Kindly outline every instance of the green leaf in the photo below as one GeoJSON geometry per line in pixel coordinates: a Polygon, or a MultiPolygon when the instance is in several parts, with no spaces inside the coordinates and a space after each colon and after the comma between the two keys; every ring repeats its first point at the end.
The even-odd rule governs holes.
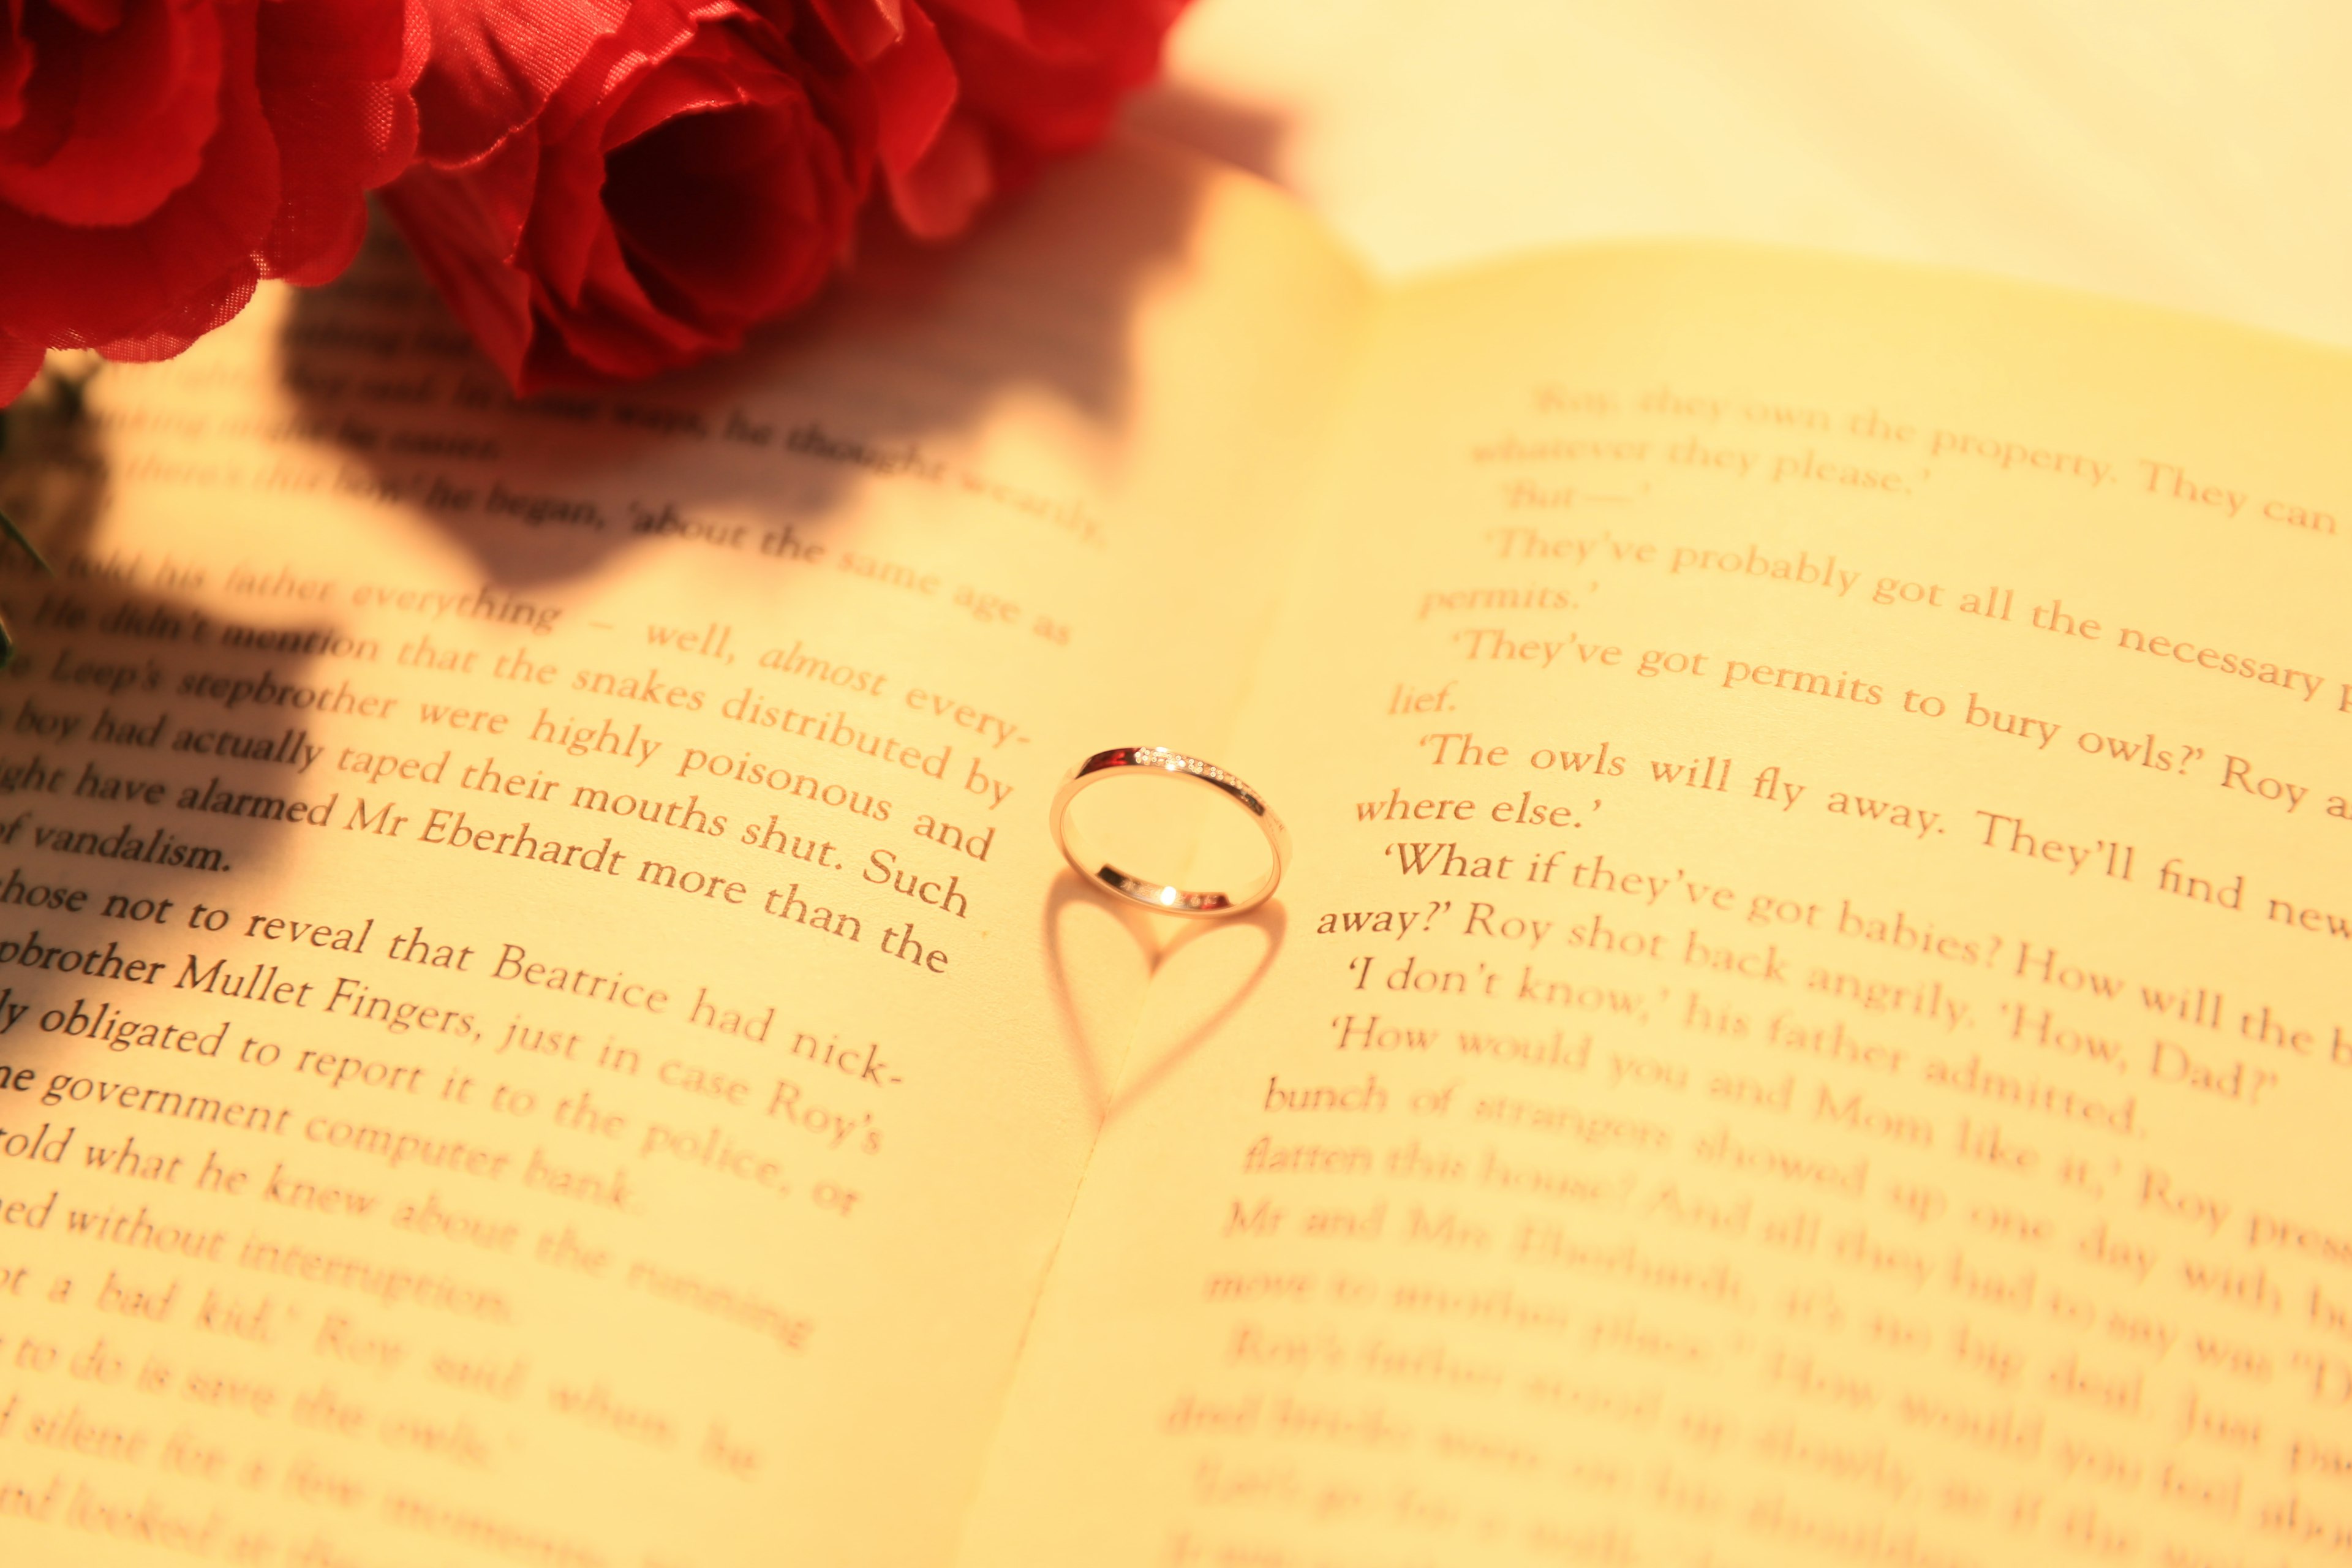
{"type": "MultiPolygon", "coordinates": [[[[83,419],[87,413],[86,386],[98,369],[97,365],[78,378],[52,369],[44,377],[53,410],[60,424],[70,426],[83,419]]],[[[0,510],[0,534],[24,550],[46,575],[55,578],[56,570],[5,510],[0,510]]],[[[0,670],[6,670],[17,654],[17,643],[4,617],[0,617],[0,670]]],[[[9,408],[0,405],[0,453],[5,453],[10,428],[9,408]]]]}
{"type": "Polygon", "coordinates": [[[31,541],[19,528],[5,510],[0,510],[0,531],[24,550],[36,563],[47,575],[54,577],[57,573],[31,541]]]}

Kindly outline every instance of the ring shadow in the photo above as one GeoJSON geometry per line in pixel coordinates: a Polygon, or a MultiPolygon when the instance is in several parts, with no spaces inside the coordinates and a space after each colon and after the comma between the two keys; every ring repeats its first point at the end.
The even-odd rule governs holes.
{"type": "Polygon", "coordinates": [[[1051,884],[1041,912],[1048,977],[1082,1091],[1103,1128],[1161,1084],[1221,1028],[1262,983],[1281,950],[1287,926],[1286,914],[1279,902],[1272,900],[1243,914],[1213,921],[1190,921],[1166,941],[1160,940],[1164,919],[1100,893],[1075,871],[1064,869],[1051,884]],[[1246,978],[1206,1016],[1139,1066],[1130,1059],[1143,1043],[1130,1029],[1115,1090],[1101,1067],[1115,1042],[1096,1040],[1072,986],[1064,921],[1065,911],[1075,906],[1093,907],[1109,913],[1142,952],[1147,983],[1186,948],[1220,932],[1248,928],[1264,937],[1265,949],[1246,978]]]}

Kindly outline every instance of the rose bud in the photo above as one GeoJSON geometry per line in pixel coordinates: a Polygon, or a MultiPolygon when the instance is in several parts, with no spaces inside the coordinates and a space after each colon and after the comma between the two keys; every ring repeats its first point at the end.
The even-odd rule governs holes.
{"type": "Polygon", "coordinates": [[[519,392],[643,376],[737,346],[748,328],[806,300],[843,257],[871,164],[870,115],[838,90],[839,59],[811,58],[805,46],[832,54],[822,34],[801,38],[727,0],[620,0],[565,15],[583,25],[560,28],[482,0],[436,0],[434,52],[417,92],[423,123],[419,162],[383,198],[437,288],[519,392]]]}

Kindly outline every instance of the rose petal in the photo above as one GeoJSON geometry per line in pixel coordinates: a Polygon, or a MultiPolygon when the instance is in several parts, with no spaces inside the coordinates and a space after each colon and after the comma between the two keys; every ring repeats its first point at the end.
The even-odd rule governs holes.
{"type": "Polygon", "coordinates": [[[448,174],[420,163],[380,195],[434,286],[511,383],[520,383],[531,332],[530,287],[527,277],[511,264],[528,214],[539,159],[535,132],[527,131],[505,142],[497,153],[461,174],[448,174]]]}
{"type": "MultiPolygon", "coordinates": [[[[1028,34],[1028,21],[1022,0],[927,0],[932,10],[954,13],[961,18],[990,28],[1013,40],[1024,39],[1028,34]]],[[[1121,8],[1119,0],[1088,0],[1094,11],[1107,19],[1117,19],[1121,8]]]]}
{"type": "Polygon", "coordinates": [[[877,151],[886,170],[895,178],[912,170],[928,155],[955,105],[958,94],[958,74],[929,17],[919,9],[907,13],[900,43],[870,61],[866,75],[875,93],[880,116],[877,151]]]}
{"type": "MultiPolygon", "coordinates": [[[[541,152],[527,264],[543,286],[567,300],[577,300],[584,287],[598,233],[605,225],[603,200],[607,124],[614,113],[662,71],[666,62],[693,46],[703,26],[737,14],[729,0],[709,0],[693,9],[671,0],[644,0],[622,29],[593,50],[580,72],[550,103],[538,128],[541,152]]],[[[738,53],[745,52],[740,38],[730,46],[738,53]]]]}
{"type": "Polygon", "coordinates": [[[889,184],[893,211],[908,232],[918,238],[938,242],[960,235],[996,187],[993,163],[984,139],[976,126],[961,117],[950,121],[935,139],[923,159],[912,168],[891,173],[889,184]]]}
{"type": "Polygon", "coordinates": [[[356,253],[367,224],[363,192],[394,178],[413,158],[417,125],[409,89],[424,67],[430,37],[421,6],[387,7],[378,0],[273,0],[262,7],[257,37],[257,83],[268,117],[285,156],[279,208],[261,254],[262,273],[299,283],[320,283],[338,276],[356,253]]]}
{"type": "MultiPolygon", "coordinates": [[[[815,121],[807,98],[789,77],[769,67],[765,92],[733,110],[684,113],[617,150],[608,159],[607,206],[625,252],[649,291],[657,285],[676,302],[671,309],[717,330],[736,329],[779,313],[810,296],[832,270],[846,236],[847,181],[829,138],[815,121]]],[[[738,77],[747,89],[761,86],[751,71],[738,77]]]]}
{"type": "Polygon", "coordinates": [[[864,66],[905,37],[907,30],[906,11],[901,0],[811,0],[811,5],[829,33],[854,62],[864,66]]]}
{"type": "Polygon", "coordinates": [[[1182,8],[1181,0],[929,0],[929,7],[961,78],[960,110],[984,131],[999,184],[1021,184],[1047,159],[1089,146],[1106,132],[1121,96],[1155,74],[1164,35],[1182,8]]]}
{"type": "Polygon", "coordinates": [[[7,37],[0,42],[0,134],[17,127],[30,110],[25,94],[37,58],[37,49],[12,26],[7,37]]]}
{"type": "Polygon", "coordinates": [[[44,8],[34,11],[44,65],[25,96],[27,111],[0,140],[0,201],[31,215],[79,226],[122,225],[144,217],[195,176],[218,121],[220,101],[249,82],[225,75],[224,33],[252,27],[251,5],[218,5],[201,0],[145,0],[115,32],[93,38],[44,8]]]}
{"type": "Polygon", "coordinates": [[[50,4],[71,18],[85,31],[100,33],[110,31],[120,25],[124,12],[125,0],[49,0],[50,4]]]}
{"type": "MultiPolygon", "coordinates": [[[[0,203],[0,331],[52,347],[137,343],[141,357],[153,357],[155,344],[188,342],[233,316],[250,295],[257,252],[270,229],[278,204],[279,153],[254,93],[223,92],[219,118],[197,174],[134,226],[85,226],[61,223],[0,203]]],[[[221,29],[223,79],[249,82],[253,69],[251,27],[221,29]]]]}
{"type": "Polygon", "coordinates": [[[631,15],[630,0],[421,0],[430,17],[433,54],[415,89],[420,123],[419,155],[440,167],[457,167],[481,158],[533,120],[601,40],[614,34],[631,15]]]}

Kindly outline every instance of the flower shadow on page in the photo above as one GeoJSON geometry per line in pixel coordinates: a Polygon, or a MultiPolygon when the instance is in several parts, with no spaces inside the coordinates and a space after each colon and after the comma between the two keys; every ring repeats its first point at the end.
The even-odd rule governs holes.
{"type": "Polygon", "coordinates": [[[1288,138],[1289,123],[1279,112],[1213,94],[1184,81],[1161,79],[1136,95],[1122,107],[1121,121],[1129,130],[1192,151],[1277,184],[1281,183],[1283,146],[1288,138]]]}
{"type": "MultiPolygon", "coordinates": [[[[1113,453],[1133,414],[1130,344],[1138,305],[1159,273],[1182,264],[1196,216],[1198,180],[1184,153],[1117,142],[1049,172],[951,246],[923,247],[876,226],[861,237],[858,261],[803,313],[756,332],[739,353],[638,384],[516,399],[438,300],[396,237],[382,225],[343,281],[298,297],[281,340],[281,378],[317,426],[337,431],[338,456],[372,472],[380,503],[425,515],[479,562],[486,580],[513,589],[599,573],[624,552],[667,549],[748,568],[789,561],[776,535],[833,547],[851,494],[896,486],[968,491],[959,446],[1010,395],[1043,396],[1082,427],[1093,447],[1113,453]]],[[[972,522],[995,534],[1052,526],[1011,507],[971,503],[972,522]]],[[[780,573],[779,590],[814,580],[780,573]]]]}
{"type": "Polygon", "coordinates": [[[1042,909],[1042,939],[1052,991],[1081,1092],[1104,1126],[1159,1088],[1228,1022],[1269,973],[1284,943],[1287,917],[1278,900],[1222,920],[1178,921],[1117,900],[1066,868],[1051,883],[1042,909]],[[1147,1018],[1112,1001],[1138,979],[1162,984],[1195,964],[1210,966],[1205,993],[1174,1018],[1147,1018]]]}
{"type": "MultiPolygon", "coordinates": [[[[121,1076],[121,1051],[167,1027],[193,1046],[130,1058],[163,1087],[236,1099],[254,1087],[233,1063],[242,1040],[217,985],[240,983],[247,954],[224,943],[226,922],[192,937],[188,920],[200,908],[237,901],[234,885],[293,847],[291,837],[345,821],[349,805],[299,719],[185,694],[184,677],[213,677],[208,691],[268,673],[284,687],[314,683],[326,661],[261,643],[307,640],[307,632],[268,618],[253,648],[235,647],[217,599],[197,599],[215,568],[205,564],[200,537],[175,566],[152,551],[110,537],[109,520],[126,501],[119,473],[142,389],[140,367],[113,367],[66,398],[47,377],[8,410],[7,443],[0,452],[0,508],[18,521],[56,573],[51,576],[12,547],[0,561],[0,605],[17,637],[17,656],[0,679],[0,1064],[37,1069],[45,1096],[56,1080],[121,1076]],[[201,973],[226,956],[211,985],[180,986],[184,965],[201,973]]],[[[165,453],[150,442],[139,453],[165,466],[188,449],[165,453]]],[[[241,908],[237,915],[307,915],[312,911],[241,908]]],[[[77,1121],[68,1088],[58,1125],[77,1121]]],[[[36,1124],[56,1108],[44,1098],[36,1124]]]]}

